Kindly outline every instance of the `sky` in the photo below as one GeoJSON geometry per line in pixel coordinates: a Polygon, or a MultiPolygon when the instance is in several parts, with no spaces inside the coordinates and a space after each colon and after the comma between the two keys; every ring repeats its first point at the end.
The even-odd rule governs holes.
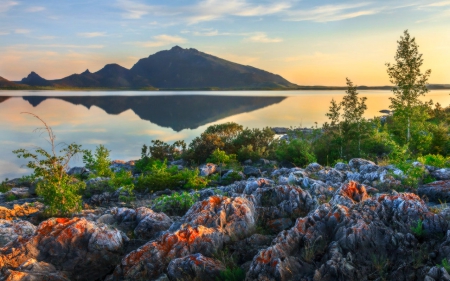
{"type": "Polygon", "coordinates": [[[305,0],[167,0],[162,1],[126,0],[100,0],[92,1],[76,0],[0,0],[0,76],[13,81],[21,80],[33,70],[46,79],[55,79],[89,70],[94,73],[108,63],[117,63],[129,69],[140,59],[177,45],[184,48],[193,48],[237,63],[254,66],[282,76],[291,82],[301,85],[327,85],[344,86],[346,76],[358,85],[390,85],[385,64],[394,60],[398,40],[406,28],[415,37],[424,59],[423,70],[432,69],[429,83],[450,84],[450,1],[416,0],[347,1],[305,0]]]}

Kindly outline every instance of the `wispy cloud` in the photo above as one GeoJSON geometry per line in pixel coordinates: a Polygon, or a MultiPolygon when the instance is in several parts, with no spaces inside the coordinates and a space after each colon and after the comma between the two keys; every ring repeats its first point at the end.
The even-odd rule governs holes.
{"type": "Polygon", "coordinates": [[[33,45],[34,47],[45,48],[59,48],[76,49],[101,49],[105,47],[102,45],[82,45],[64,44],[47,44],[45,45],[33,45]]]}
{"type": "Polygon", "coordinates": [[[40,40],[51,40],[56,38],[56,36],[44,35],[42,36],[34,36],[33,38],[40,40]]]}
{"type": "Polygon", "coordinates": [[[31,32],[30,30],[26,29],[16,29],[14,32],[17,34],[27,34],[31,32]]]}
{"type": "Polygon", "coordinates": [[[35,6],[31,7],[28,8],[24,10],[27,12],[32,13],[43,11],[46,9],[45,7],[35,6]]]}
{"type": "Polygon", "coordinates": [[[5,0],[0,0],[0,13],[8,11],[11,7],[18,5],[19,3],[15,1],[5,0]]]}
{"type": "Polygon", "coordinates": [[[154,39],[150,41],[133,42],[129,42],[126,44],[131,44],[142,47],[156,47],[168,45],[173,44],[179,44],[187,42],[188,41],[184,38],[178,36],[162,35],[151,37],[154,39]]]}
{"type": "Polygon", "coordinates": [[[263,5],[250,3],[246,0],[230,0],[226,1],[218,0],[207,0],[199,1],[192,5],[175,7],[171,6],[155,5],[147,5],[143,3],[130,0],[117,0],[117,7],[123,10],[122,18],[131,19],[139,19],[147,15],[164,16],[168,16],[176,18],[178,21],[185,22],[189,24],[193,24],[201,22],[216,20],[229,16],[251,17],[269,15],[279,13],[290,8],[292,6],[287,2],[279,2],[279,3],[263,5]]]}
{"type": "Polygon", "coordinates": [[[450,6],[450,1],[441,1],[439,2],[435,2],[424,5],[419,6],[421,7],[439,7],[450,6]]]}
{"type": "Polygon", "coordinates": [[[276,43],[284,41],[282,40],[284,39],[278,38],[269,38],[266,33],[260,32],[246,39],[248,41],[262,43],[276,43]]]}
{"type": "Polygon", "coordinates": [[[107,36],[106,33],[107,32],[86,32],[84,33],[78,33],[76,34],[80,37],[89,38],[102,37],[107,36]]]}
{"type": "Polygon", "coordinates": [[[0,32],[0,36],[4,35],[8,35],[11,33],[7,32],[0,32]]]}
{"type": "Polygon", "coordinates": [[[287,21],[305,21],[326,22],[343,20],[362,16],[367,15],[371,15],[379,13],[381,9],[380,8],[366,7],[371,4],[367,2],[363,3],[351,4],[327,5],[322,6],[318,6],[312,9],[306,10],[289,11],[287,21]]]}

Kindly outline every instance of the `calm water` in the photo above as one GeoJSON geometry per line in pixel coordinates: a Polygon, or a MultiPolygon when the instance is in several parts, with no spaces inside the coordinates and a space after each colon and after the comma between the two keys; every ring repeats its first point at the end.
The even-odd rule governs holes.
{"type": "MultiPolygon", "coordinates": [[[[20,112],[30,112],[39,116],[53,128],[57,143],[68,143],[75,142],[93,150],[98,144],[102,144],[112,151],[111,158],[126,160],[139,159],[141,147],[144,143],[149,144],[151,140],[158,139],[168,142],[183,139],[188,142],[205,130],[208,125],[233,121],[250,128],[275,127],[312,127],[317,122],[319,126],[328,120],[325,116],[332,98],[340,101],[345,91],[292,91],[218,92],[109,92],[10,91],[0,91],[0,180],[17,177],[31,172],[22,166],[26,161],[12,154],[12,150],[20,148],[32,149],[36,146],[48,147],[43,134],[33,133],[34,129],[42,125],[35,118],[20,112]]],[[[365,116],[369,118],[380,115],[379,110],[388,109],[390,103],[388,98],[392,95],[390,91],[360,91],[360,95],[368,97],[368,109],[365,116]]],[[[450,103],[450,90],[431,91],[426,97],[447,107],[450,103]]],[[[80,158],[71,165],[81,164],[80,158]]]]}

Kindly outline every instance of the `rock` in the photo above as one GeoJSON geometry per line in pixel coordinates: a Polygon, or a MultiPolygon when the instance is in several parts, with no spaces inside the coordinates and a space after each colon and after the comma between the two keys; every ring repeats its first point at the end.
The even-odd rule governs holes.
{"type": "Polygon", "coordinates": [[[168,216],[163,213],[158,213],[154,212],[150,209],[141,207],[137,209],[137,218],[138,224],[134,231],[135,234],[139,239],[150,240],[155,238],[164,231],[166,231],[171,226],[173,222],[168,216]]]}
{"type": "Polygon", "coordinates": [[[251,166],[245,166],[243,170],[243,172],[245,175],[250,177],[251,176],[257,177],[261,176],[261,172],[258,168],[251,166]]]}
{"type": "Polygon", "coordinates": [[[305,172],[311,173],[309,174],[318,172],[324,168],[319,164],[317,163],[312,163],[308,165],[305,170],[307,171],[305,172]]]}
{"type": "Polygon", "coordinates": [[[359,171],[361,166],[366,165],[372,165],[376,166],[376,164],[374,162],[360,158],[354,158],[349,161],[349,167],[354,170],[359,171]]]}
{"type": "Polygon", "coordinates": [[[253,234],[253,235],[245,239],[238,241],[230,246],[230,250],[232,250],[236,256],[238,263],[243,263],[247,261],[251,261],[254,256],[261,250],[267,248],[271,243],[274,237],[275,236],[269,235],[253,234]]]}
{"type": "Polygon", "coordinates": [[[186,164],[184,160],[182,159],[178,159],[180,160],[177,160],[170,162],[170,165],[181,166],[185,166],[186,164]]]}
{"type": "Polygon", "coordinates": [[[432,176],[438,180],[450,180],[450,168],[443,168],[441,169],[437,169],[431,173],[432,176]]]}
{"type": "Polygon", "coordinates": [[[334,196],[330,202],[331,205],[337,205],[337,204],[345,206],[350,207],[355,204],[363,201],[368,199],[369,197],[366,190],[364,186],[353,181],[351,181],[347,184],[343,184],[340,189],[336,192],[334,196]]]}
{"type": "Polygon", "coordinates": [[[128,161],[118,160],[114,160],[111,162],[110,169],[113,170],[115,172],[117,172],[121,170],[124,170],[134,172],[135,162],[134,160],[128,161]]]}
{"type": "Polygon", "coordinates": [[[320,180],[326,183],[331,185],[335,185],[339,186],[342,182],[344,182],[346,178],[346,174],[333,168],[331,169],[324,169],[320,170],[317,174],[320,180]]]}
{"type": "Polygon", "coordinates": [[[168,277],[172,280],[183,281],[205,281],[210,280],[214,276],[219,276],[220,272],[226,269],[224,265],[218,261],[211,258],[206,257],[201,254],[197,253],[182,258],[178,258],[171,261],[168,266],[167,273],[168,277]]]}
{"type": "MultiPolygon", "coordinates": [[[[222,179],[226,179],[232,176],[230,175],[235,172],[232,169],[228,171],[222,176],[222,179]]],[[[246,178],[244,174],[245,173],[239,172],[236,174],[241,178],[239,179],[244,180],[246,178]]]]}
{"type": "Polygon", "coordinates": [[[251,194],[259,188],[263,187],[267,185],[271,185],[274,183],[271,180],[263,178],[259,178],[259,179],[248,181],[247,182],[245,188],[242,193],[250,195],[251,194]]]}
{"type": "Polygon", "coordinates": [[[30,192],[28,187],[13,187],[12,189],[4,193],[5,197],[12,196],[13,196],[18,199],[21,198],[27,198],[31,196],[30,192]]]}
{"type": "Polygon", "coordinates": [[[182,226],[172,233],[166,233],[155,240],[151,241],[124,257],[109,280],[128,280],[132,279],[141,280],[148,280],[157,277],[161,275],[171,260],[184,257],[191,254],[201,254],[210,258],[215,253],[222,249],[224,243],[245,238],[251,234],[255,227],[255,212],[253,204],[245,198],[230,198],[218,196],[213,196],[206,200],[195,203],[181,220],[182,226]]]}
{"type": "Polygon", "coordinates": [[[39,262],[34,259],[30,259],[24,263],[15,271],[11,270],[7,270],[6,279],[5,281],[70,281],[64,273],[58,272],[54,266],[50,264],[43,262],[39,262]]]}
{"type": "Polygon", "coordinates": [[[44,207],[42,203],[36,202],[32,204],[27,203],[22,205],[15,205],[14,204],[13,209],[10,209],[0,206],[0,219],[11,220],[23,218],[30,216],[39,212],[43,210],[44,207]]]}
{"type": "Polygon", "coordinates": [[[350,168],[351,167],[347,164],[340,162],[336,164],[334,168],[337,170],[342,172],[343,171],[348,171],[350,168]]]}
{"type": "Polygon", "coordinates": [[[271,130],[276,134],[287,134],[289,130],[289,128],[281,127],[272,127],[271,130]]]}
{"type": "Polygon", "coordinates": [[[89,170],[84,167],[74,167],[70,169],[69,170],[67,173],[69,175],[88,176],[92,173],[89,170]]]}
{"type": "Polygon", "coordinates": [[[8,243],[16,239],[20,236],[26,236],[34,234],[37,227],[27,221],[16,220],[14,221],[0,219],[0,248],[4,246],[8,243]]]}
{"type": "Polygon", "coordinates": [[[217,165],[211,163],[207,163],[199,167],[200,171],[200,175],[204,177],[206,177],[217,172],[217,165]]]}
{"type": "MultiPolygon", "coordinates": [[[[403,266],[415,262],[419,242],[410,229],[417,224],[418,219],[422,219],[424,233],[429,240],[434,235],[442,236],[447,230],[448,224],[443,217],[429,212],[424,202],[417,196],[413,194],[383,195],[373,198],[367,198],[363,190],[351,183],[350,188],[343,187],[339,192],[341,197],[351,198],[352,203],[345,206],[339,203],[323,204],[305,217],[297,219],[296,224],[291,229],[282,232],[272,241],[271,246],[261,251],[254,257],[246,278],[248,280],[322,280],[326,281],[365,280],[374,272],[373,263],[377,262],[381,268],[387,268],[385,280],[424,280],[427,271],[416,270],[411,266],[403,266]]],[[[445,256],[450,253],[450,247],[446,244],[441,247],[441,255],[445,256]]]]}
{"type": "Polygon", "coordinates": [[[426,197],[429,201],[437,203],[446,202],[450,202],[450,180],[446,180],[444,181],[437,181],[424,185],[420,186],[417,190],[418,194],[421,198],[426,197]]]}
{"type": "Polygon", "coordinates": [[[425,281],[450,281],[450,276],[445,268],[441,267],[433,266],[428,272],[424,280],[425,281]]]}
{"type": "Polygon", "coordinates": [[[251,165],[252,163],[252,161],[253,160],[249,159],[244,161],[244,165],[251,165]]]}
{"type": "Polygon", "coordinates": [[[119,230],[111,229],[104,225],[98,225],[83,218],[64,219],[62,218],[53,218],[41,223],[38,227],[34,235],[26,237],[20,237],[4,247],[0,249],[0,266],[8,269],[17,271],[22,264],[33,259],[53,265],[59,271],[65,272],[70,280],[95,280],[103,277],[115,267],[113,266],[118,263],[123,252],[124,240],[119,230]]]}
{"type": "Polygon", "coordinates": [[[104,204],[107,204],[112,201],[113,197],[111,193],[107,192],[103,192],[102,194],[95,194],[89,199],[89,203],[92,205],[96,206],[100,206],[104,204]]]}

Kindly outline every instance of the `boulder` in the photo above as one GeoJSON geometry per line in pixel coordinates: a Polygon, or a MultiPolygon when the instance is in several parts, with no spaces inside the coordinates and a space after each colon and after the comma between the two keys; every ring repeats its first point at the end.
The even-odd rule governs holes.
{"type": "Polygon", "coordinates": [[[10,209],[0,206],[0,219],[11,220],[19,219],[21,218],[25,218],[37,213],[43,210],[44,206],[42,203],[36,202],[32,204],[28,203],[21,205],[14,205],[12,209],[10,209]]]}
{"type": "Polygon", "coordinates": [[[438,180],[442,180],[447,181],[445,180],[450,180],[450,168],[444,168],[440,169],[437,169],[432,172],[431,175],[438,180]]]}
{"type": "Polygon", "coordinates": [[[373,162],[365,159],[359,158],[354,158],[349,161],[349,165],[350,169],[357,171],[360,171],[361,166],[368,165],[372,165],[376,166],[377,165],[373,162]]]}
{"type": "Polygon", "coordinates": [[[33,236],[19,237],[0,249],[0,266],[15,271],[20,270],[20,266],[26,262],[31,262],[33,258],[39,262],[49,263],[56,268],[56,270],[65,272],[70,280],[93,280],[102,278],[109,272],[110,272],[119,261],[123,251],[125,239],[123,235],[120,231],[108,228],[106,225],[98,225],[83,218],[75,218],[71,219],[59,218],[52,218],[41,223],[33,236]]]}
{"type": "Polygon", "coordinates": [[[208,163],[199,167],[200,171],[200,175],[204,177],[206,177],[213,174],[217,172],[218,166],[214,164],[210,163],[208,163]]]}
{"type": "Polygon", "coordinates": [[[134,231],[135,235],[140,239],[146,240],[150,240],[155,238],[165,231],[171,226],[173,222],[168,216],[163,213],[157,213],[147,208],[142,207],[137,209],[137,219],[138,223],[134,231]]]}
{"type": "Polygon", "coordinates": [[[429,201],[437,203],[450,202],[450,180],[446,180],[442,181],[437,181],[424,185],[420,186],[417,191],[419,196],[422,198],[427,198],[429,201]]]}
{"type": "Polygon", "coordinates": [[[226,269],[224,265],[218,261],[211,258],[206,257],[198,253],[194,254],[172,260],[168,265],[167,274],[170,280],[185,281],[205,281],[210,280],[214,276],[219,276],[220,272],[226,269]]]}
{"type": "Polygon", "coordinates": [[[251,177],[249,176],[257,177],[261,176],[261,171],[257,167],[249,166],[245,166],[243,170],[243,172],[246,176],[251,177]]]}
{"type": "Polygon", "coordinates": [[[45,262],[39,262],[32,258],[27,261],[20,266],[15,270],[7,270],[5,273],[6,281],[70,281],[64,273],[58,272],[54,266],[45,262]]]}
{"type": "Polygon", "coordinates": [[[28,236],[34,234],[37,227],[27,221],[16,220],[14,221],[0,219],[0,248],[4,246],[8,243],[16,239],[20,236],[28,236]]]}

